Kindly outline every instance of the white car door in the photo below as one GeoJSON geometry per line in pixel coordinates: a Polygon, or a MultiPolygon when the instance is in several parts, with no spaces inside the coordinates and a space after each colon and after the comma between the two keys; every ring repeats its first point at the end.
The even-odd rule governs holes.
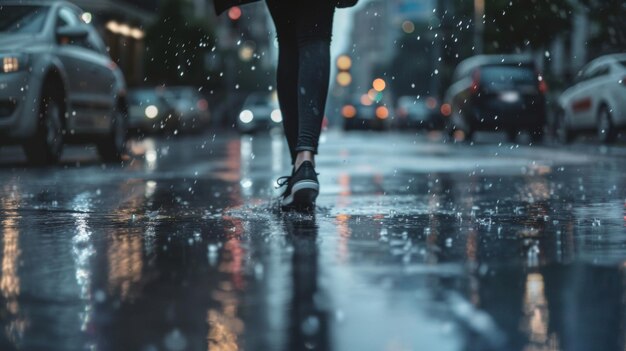
{"type": "Polygon", "coordinates": [[[611,66],[609,62],[599,67],[599,68],[595,73],[594,83],[592,84],[590,96],[592,101],[592,105],[590,113],[590,117],[594,125],[597,126],[598,118],[598,112],[602,103],[609,104],[609,109],[613,108],[610,98],[611,90],[614,89],[615,82],[611,72],[611,66]]]}
{"type": "Polygon", "coordinates": [[[621,61],[616,61],[611,68],[612,71],[608,82],[607,83],[607,93],[612,104],[612,115],[613,121],[616,125],[621,127],[626,125],[626,60],[621,61]]]}
{"type": "Polygon", "coordinates": [[[588,129],[595,128],[596,122],[596,113],[600,97],[598,93],[604,81],[608,75],[609,70],[607,64],[603,64],[591,67],[583,72],[582,79],[573,89],[572,93],[569,99],[569,106],[567,106],[570,118],[570,126],[576,129],[588,129]]]}
{"type": "MultiPolygon", "coordinates": [[[[109,93],[112,88],[112,81],[106,77],[107,72],[112,77],[107,66],[108,61],[102,54],[95,51],[89,44],[89,33],[87,38],[73,42],[60,40],[57,46],[56,53],[63,64],[68,77],[69,85],[68,97],[71,110],[68,125],[69,129],[79,132],[91,132],[108,129],[109,121],[106,117],[110,114],[112,106],[112,94],[102,94],[102,90],[109,93]],[[102,95],[107,95],[109,99],[103,99],[102,95]]],[[[68,27],[83,28],[89,32],[89,27],[85,24],[74,9],[67,7],[61,7],[57,14],[56,23],[57,29],[68,27]]]]}

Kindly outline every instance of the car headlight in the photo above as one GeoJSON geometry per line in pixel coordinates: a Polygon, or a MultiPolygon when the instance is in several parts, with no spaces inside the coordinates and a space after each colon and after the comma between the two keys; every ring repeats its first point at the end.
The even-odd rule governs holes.
{"type": "Polygon", "coordinates": [[[153,105],[150,105],[146,107],[145,112],[145,116],[150,119],[153,119],[157,117],[159,112],[159,111],[157,107],[153,105]]]}
{"type": "Polygon", "coordinates": [[[271,113],[271,115],[270,116],[272,121],[276,123],[281,123],[282,121],[282,114],[280,110],[278,109],[274,109],[271,113]]]}
{"type": "Polygon", "coordinates": [[[16,72],[23,69],[27,66],[27,55],[4,55],[0,57],[0,61],[2,64],[1,68],[3,73],[9,73],[16,72]]]}
{"type": "Polygon", "coordinates": [[[240,113],[239,117],[240,121],[245,124],[252,122],[254,116],[251,110],[244,110],[240,113]]]}

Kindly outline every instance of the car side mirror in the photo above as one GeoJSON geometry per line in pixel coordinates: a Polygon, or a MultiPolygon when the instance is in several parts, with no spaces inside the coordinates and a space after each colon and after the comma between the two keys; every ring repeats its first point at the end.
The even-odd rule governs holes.
{"type": "Polygon", "coordinates": [[[77,25],[73,26],[65,26],[58,28],[56,32],[59,43],[64,44],[68,44],[72,42],[81,41],[87,38],[89,34],[89,30],[87,26],[81,25],[77,25]]]}

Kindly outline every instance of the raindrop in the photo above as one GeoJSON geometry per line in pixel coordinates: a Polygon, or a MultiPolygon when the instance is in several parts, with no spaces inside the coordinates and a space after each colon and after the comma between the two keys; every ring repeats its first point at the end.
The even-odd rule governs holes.
{"type": "Polygon", "coordinates": [[[207,257],[208,257],[209,264],[213,267],[216,266],[217,262],[218,256],[217,248],[215,246],[215,250],[212,250],[212,247],[210,247],[214,245],[209,245],[209,249],[207,257]]]}
{"type": "Polygon", "coordinates": [[[311,336],[317,334],[319,330],[320,324],[320,323],[319,319],[315,316],[309,316],[302,322],[301,329],[304,335],[311,336]]]}
{"type": "Polygon", "coordinates": [[[103,303],[106,299],[106,294],[101,290],[97,290],[94,295],[94,298],[97,303],[103,303]]]}
{"type": "Polygon", "coordinates": [[[343,321],[345,317],[345,313],[341,310],[337,310],[335,313],[335,319],[338,321],[343,321]]]}
{"type": "Polygon", "coordinates": [[[259,280],[263,278],[264,270],[264,268],[262,264],[258,263],[254,266],[254,269],[255,277],[259,280]]]}
{"type": "Polygon", "coordinates": [[[164,341],[165,348],[170,351],[181,351],[187,348],[188,343],[185,337],[178,329],[174,329],[174,330],[166,335],[164,341]]]}

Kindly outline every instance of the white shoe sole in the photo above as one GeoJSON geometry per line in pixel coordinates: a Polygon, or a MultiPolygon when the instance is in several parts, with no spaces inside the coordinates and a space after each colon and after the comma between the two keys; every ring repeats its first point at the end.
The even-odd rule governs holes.
{"type": "Polygon", "coordinates": [[[309,208],[313,207],[316,199],[319,192],[319,185],[317,182],[306,180],[302,180],[293,185],[291,194],[288,196],[282,199],[281,204],[282,207],[286,207],[309,208]]]}

